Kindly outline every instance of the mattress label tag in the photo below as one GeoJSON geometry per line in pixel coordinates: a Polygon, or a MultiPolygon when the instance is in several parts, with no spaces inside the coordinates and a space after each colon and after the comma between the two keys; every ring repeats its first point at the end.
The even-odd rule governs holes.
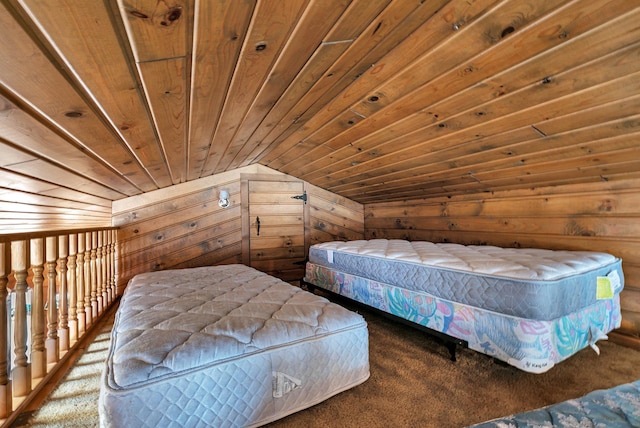
{"type": "Polygon", "coordinates": [[[597,280],[596,299],[600,300],[601,299],[609,299],[613,298],[613,288],[609,277],[605,277],[599,276],[597,280]]]}
{"type": "Polygon", "coordinates": [[[610,279],[611,286],[614,292],[618,292],[622,287],[622,283],[617,270],[614,270],[611,272],[606,276],[610,279]]]}
{"type": "Polygon", "coordinates": [[[301,386],[302,382],[301,380],[281,372],[272,372],[273,376],[272,386],[273,388],[273,398],[280,398],[298,388],[301,386]]]}
{"type": "Polygon", "coordinates": [[[329,250],[327,252],[327,259],[329,263],[333,263],[333,251],[329,250]]]}

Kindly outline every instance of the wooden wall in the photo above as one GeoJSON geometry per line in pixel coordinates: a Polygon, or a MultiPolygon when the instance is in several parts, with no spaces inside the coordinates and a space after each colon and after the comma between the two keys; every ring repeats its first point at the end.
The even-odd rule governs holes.
{"type": "Polygon", "coordinates": [[[350,200],[305,182],[305,187],[309,200],[309,229],[307,233],[307,255],[309,246],[318,243],[336,240],[355,240],[364,238],[364,206],[350,200]]]}
{"type": "Polygon", "coordinates": [[[482,244],[512,247],[529,247],[578,250],[588,250],[608,252],[622,258],[625,277],[625,288],[621,296],[623,312],[623,325],[611,338],[640,348],[640,179],[583,185],[577,185],[477,194],[447,198],[424,199],[401,202],[369,204],[365,205],[365,238],[397,238],[468,244],[482,244]]]}
{"type": "Polygon", "coordinates": [[[118,238],[120,248],[118,286],[123,287],[131,277],[138,273],[175,268],[199,266],[211,264],[240,262],[241,243],[240,172],[229,172],[120,200],[113,203],[113,225],[119,227],[118,238]],[[218,198],[221,188],[229,192],[232,203],[231,207],[225,209],[218,207],[218,198]]]}
{"type": "MultiPolygon", "coordinates": [[[[118,287],[122,288],[134,274],[148,271],[242,262],[242,237],[241,176],[248,174],[258,174],[262,176],[283,176],[284,174],[258,164],[242,168],[113,202],[113,225],[120,227],[118,235],[120,247],[118,287]],[[229,190],[232,202],[231,208],[224,209],[218,206],[218,194],[221,189],[229,190]]],[[[309,228],[305,232],[306,248],[311,243],[340,239],[362,239],[364,235],[364,210],[363,206],[304,182],[308,197],[309,228]]]]}

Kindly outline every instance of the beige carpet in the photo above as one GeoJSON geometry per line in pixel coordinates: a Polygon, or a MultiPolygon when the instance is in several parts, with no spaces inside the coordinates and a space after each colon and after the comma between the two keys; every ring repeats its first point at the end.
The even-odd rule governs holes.
{"type": "Polygon", "coordinates": [[[113,316],[111,316],[91,344],[87,346],[86,350],[63,380],[53,391],[42,406],[30,417],[26,423],[18,422],[12,425],[12,428],[25,427],[68,428],[98,427],[98,409],[97,405],[100,383],[100,378],[110,341],[110,333],[113,322],[113,316]]]}
{"type": "MultiPolygon", "coordinates": [[[[359,307],[348,306],[364,315],[369,325],[371,378],[361,385],[338,395],[318,405],[271,424],[272,427],[459,427],[577,397],[595,389],[605,388],[640,379],[640,352],[607,342],[600,342],[601,356],[589,348],[582,351],[544,374],[539,375],[529,374],[496,362],[486,356],[466,349],[458,350],[458,362],[450,362],[448,352],[442,344],[420,332],[359,307]]],[[[25,426],[38,427],[94,427],[98,425],[97,405],[100,374],[108,346],[108,326],[98,336],[60,386],[56,388],[44,406],[30,418],[25,426]]]]}

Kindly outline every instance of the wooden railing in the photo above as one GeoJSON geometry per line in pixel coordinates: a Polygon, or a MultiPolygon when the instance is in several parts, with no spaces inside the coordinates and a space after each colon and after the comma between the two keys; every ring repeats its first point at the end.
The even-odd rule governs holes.
{"type": "Polygon", "coordinates": [[[66,354],[84,336],[116,298],[117,233],[115,227],[89,230],[7,235],[0,235],[0,422],[9,421],[19,410],[21,405],[28,402],[49,374],[53,373],[66,354]]]}

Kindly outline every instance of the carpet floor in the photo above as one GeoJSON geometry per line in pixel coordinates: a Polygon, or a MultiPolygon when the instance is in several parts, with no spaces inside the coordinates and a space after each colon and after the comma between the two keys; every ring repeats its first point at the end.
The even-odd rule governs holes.
{"type": "MultiPolygon", "coordinates": [[[[468,349],[458,349],[456,362],[450,361],[448,351],[442,343],[422,332],[386,318],[365,308],[342,302],[340,303],[362,314],[368,322],[370,341],[370,365],[371,377],[364,383],[312,407],[270,424],[273,427],[460,427],[578,397],[596,389],[603,389],[640,379],[640,352],[606,341],[599,342],[600,355],[587,348],[543,374],[536,375],[523,372],[468,349]]],[[[23,426],[34,427],[98,427],[98,398],[100,377],[108,349],[111,324],[107,324],[39,410],[35,412],[23,426]]]]}

